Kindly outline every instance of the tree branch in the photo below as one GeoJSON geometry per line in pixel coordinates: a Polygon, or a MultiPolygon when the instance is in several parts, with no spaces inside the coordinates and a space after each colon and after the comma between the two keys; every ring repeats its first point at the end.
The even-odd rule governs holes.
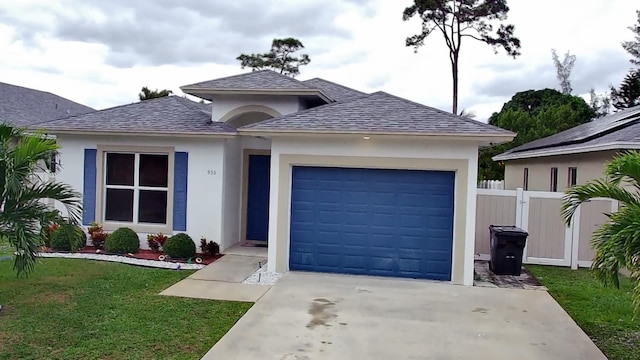
{"type": "Polygon", "coordinates": [[[481,38],[479,38],[472,34],[462,34],[459,36],[464,37],[469,37],[479,41],[486,42],[486,40],[481,38]]]}

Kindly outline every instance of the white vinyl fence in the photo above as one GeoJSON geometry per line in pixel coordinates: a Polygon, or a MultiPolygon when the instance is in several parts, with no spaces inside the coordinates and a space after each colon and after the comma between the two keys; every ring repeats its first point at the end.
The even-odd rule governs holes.
{"type": "Polygon", "coordinates": [[[504,184],[505,184],[504,180],[483,180],[478,182],[478,184],[477,188],[482,189],[496,189],[500,190],[504,189],[504,184]]]}
{"type": "Polygon", "coordinates": [[[490,247],[489,225],[514,225],[528,232],[529,234],[523,256],[523,263],[573,267],[590,267],[594,254],[590,244],[592,232],[607,220],[605,213],[617,211],[618,202],[608,199],[595,199],[585,203],[577,210],[570,225],[566,225],[561,217],[562,192],[548,192],[512,190],[477,189],[476,234],[475,252],[477,259],[489,259],[490,247]]]}

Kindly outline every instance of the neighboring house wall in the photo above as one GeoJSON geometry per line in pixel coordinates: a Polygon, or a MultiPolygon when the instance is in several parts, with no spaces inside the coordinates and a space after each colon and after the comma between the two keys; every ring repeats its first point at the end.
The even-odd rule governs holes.
{"type": "Polygon", "coordinates": [[[291,174],[292,166],[297,165],[403,169],[437,170],[456,171],[454,218],[454,233],[452,273],[452,282],[470,285],[473,281],[473,270],[477,165],[477,144],[459,141],[434,141],[401,139],[393,140],[372,136],[370,140],[364,140],[361,136],[344,139],[315,136],[315,137],[294,139],[274,138],[272,144],[268,266],[270,271],[287,271],[289,262],[289,241],[291,174]]]}
{"type": "MultiPolygon", "coordinates": [[[[231,224],[229,229],[223,228],[222,213],[224,203],[230,203],[236,195],[229,195],[228,199],[223,198],[224,179],[230,184],[237,180],[237,170],[233,170],[233,157],[228,159],[226,168],[223,153],[225,145],[225,139],[168,138],[85,136],[59,135],[58,142],[61,147],[60,151],[61,166],[60,173],[56,176],[57,180],[70,184],[76,190],[82,193],[84,185],[84,157],[85,149],[96,149],[99,145],[116,146],[124,150],[132,146],[174,148],[175,152],[188,152],[187,196],[186,209],[186,232],[198,243],[201,236],[220,243],[222,248],[226,248],[237,242],[237,238],[226,238],[226,236],[232,236],[237,229],[237,224],[231,224]],[[225,177],[225,170],[233,172],[225,177]]],[[[146,248],[146,235],[141,233],[141,245],[146,248]]],[[[100,218],[95,221],[101,222],[100,218]]],[[[175,233],[183,231],[172,231],[175,233]]]]}
{"type": "Polygon", "coordinates": [[[237,96],[228,96],[218,95],[214,97],[212,108],[212,121],[226,121],[233,117],[242,113],[251,112],[265,112],[274,117],[280,115],[284,115],[298,112],[301,108],[298,98],[293,96],[253,96],[247,95],[237,96]],[[269,109],[275,111],[275,113],[268,113],[269,109]]]}
{"type": "Polygon", "coordinates": [[[602,178],[605,164],[606,162],[610,161],[617,152],[613,151],[602,151],[586,153],[513,160],[509,160],[505,162],[505,189],[512,190],[523,187],[524,175],[524,169],[528,167],[528,190],[533,191],[550,191],[551,177],[551,168],[556,167],[558,170],[557,191],[562,192],[568,190],[568,184],[569,168],[573,167],[577,168],[577,184],[583,184],[590,180],[602,178]]]}

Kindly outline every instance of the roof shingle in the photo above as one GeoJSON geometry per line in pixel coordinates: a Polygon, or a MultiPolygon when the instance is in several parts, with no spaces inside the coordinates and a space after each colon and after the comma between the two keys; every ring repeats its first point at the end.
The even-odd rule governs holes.
{"type": "Polygon", "coordinates": [[[262,70],[205,81],[189,85],[182,86],[181,89],[236,89],[259,90],[267,89],[272,90],[292,90],[301,89],[308,90],[313,88],[306,85],[302,82],[291,77],[283,75],[271,70],[262,70]]]}
{"type": "Polygon", "coordinates": [[[35,125],[32,127],[40,127],[51,133],[58,131],[76,131],[134,133],[180,134],[235,134],[236,130],[224,122],[211,122],[211,105],[200,104],[179,96],[168,96],[110,108],[87,114],[55,120],[35,125]]]}
{"type": "Polygon", "coordinates": [[[362,97],[366,96],[369,94],[329,81],[324,79],[318,78],[315,78],[303,81],[303,82],[311,88],[315,88],[321,90],[325,94],[334,100],[340,102],[345,102],[353,100],[362,97]]]}
{"type": "Polygon", "coordinates": [[[92,112],[96,110],[51,93],[32,89],[0,82],[0,122],[6,122],[19,127],[25,127],[35,123],[92,112]]]}
{"type": "Polygon", "coordinates": [[[240,131],[287,132],[326,132],[403,134],[435,134],[486,135],[515,136],[512,132],[470,119],[449,113],[382,92],[377,92],[370,95],[347,102],[326,105],[241,127],[240,131]]]}

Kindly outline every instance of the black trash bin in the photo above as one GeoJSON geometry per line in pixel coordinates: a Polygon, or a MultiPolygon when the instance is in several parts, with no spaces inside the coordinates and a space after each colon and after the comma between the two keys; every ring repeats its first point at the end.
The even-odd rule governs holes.
{"type": "Polygon", "coordinates": [[[514,275],[519,276],[521,272],[523,252],[528,234],[527,232],[514,226],[509,226],[489,225],[490,235],[490,250],[491,254],[490,265],[490,270],[497,275],[514,275]]]}

